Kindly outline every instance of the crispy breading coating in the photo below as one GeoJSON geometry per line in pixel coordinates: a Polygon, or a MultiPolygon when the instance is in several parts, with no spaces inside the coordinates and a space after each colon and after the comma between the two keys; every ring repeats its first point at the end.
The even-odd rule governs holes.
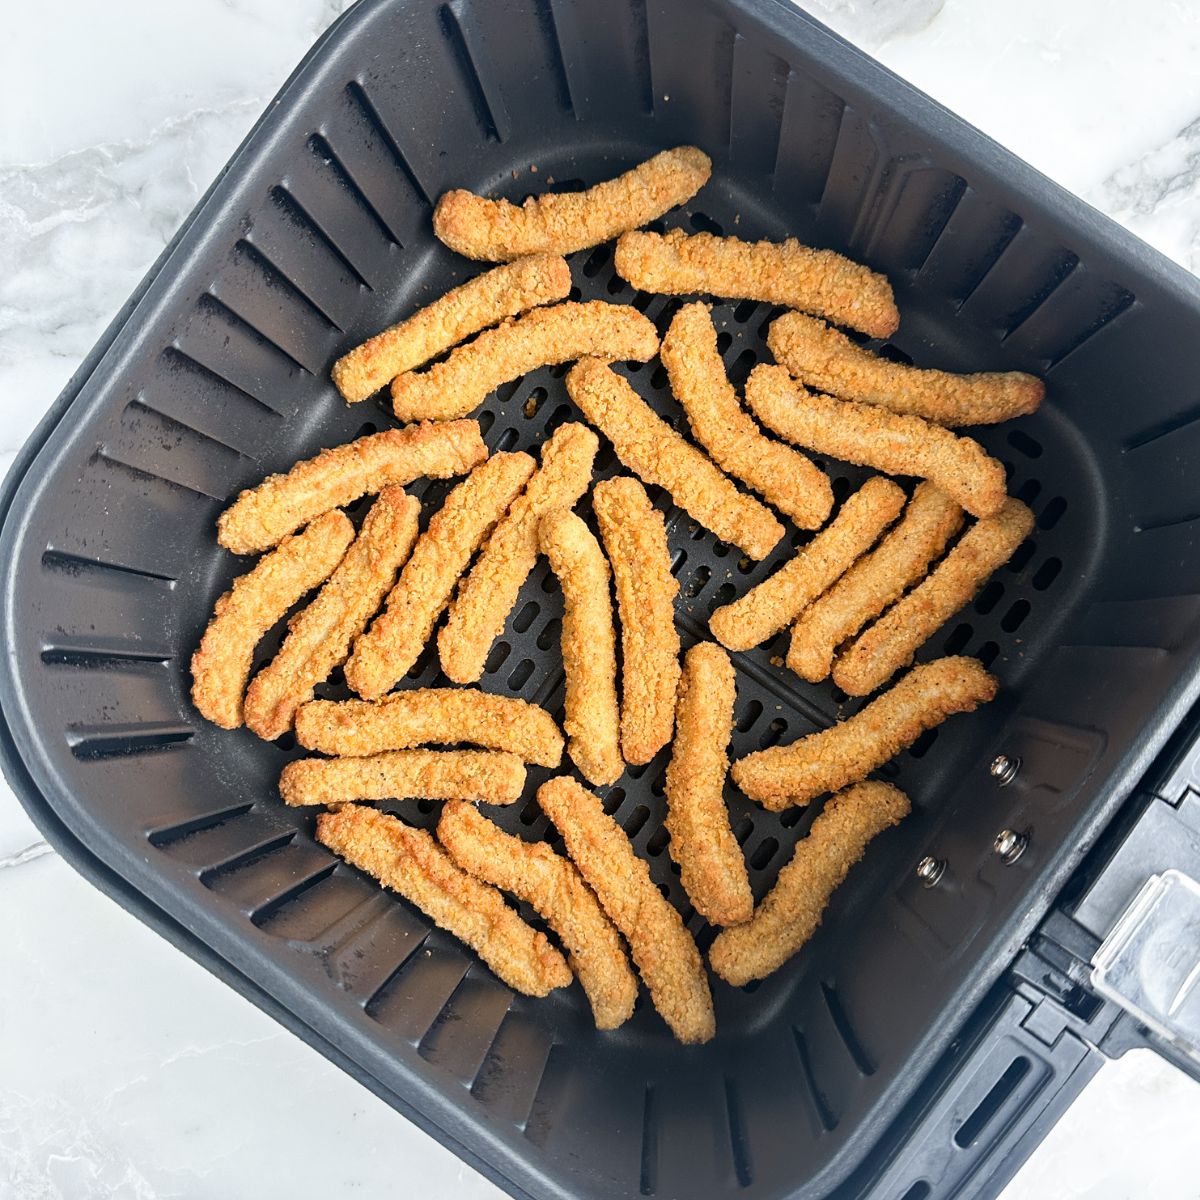
{"type": "Polygon", "coordinates": [[[534,469],[534,459],[519,452],[494,454],[452,490],[416,544],[387,600],[386,609],[356,641],[344,671],[347,684],[365,699],[378,699],[410,670],[425,645],[458,580],[473,555],[519,493],[534,469]]]}
{"type": "Polygon", "coordinates": [[[408,556],[417,537],[420,503],[395,485],[383,490],[364,520],[360,533],[312,602],[291,620],[288,634],[275,658],[254,678],[246,692],[244,707],[245,724],[262,739],[274,740],[290,729],[298,708],[313,698],[313,689],[347,658],[352,641],[361,633],[395,582],[397,572],[408,556]]]}
{"type": "Polygon", "coordinates": [[[883,685],[896,671],[908,665],[919,648],[957,611],[970,601],[993,571],[1009,560],[1034,527],[1034,516],[1022,502],[1009,498],[995,516],[978,521],[924,581],[870,626],[839,656],[833,670],[834,682],[850,695],[866,695],[883,685]]]}
{"type": "Polygon", "coordinates": [[[759,365],[752,371],[746,387],[746,401],[763,423],[787,440],[816,452],[894,475],[912,475],[932,481],[974,516],[988,516],[1000,509],[1006,495],[1006,477],[1002,463],[988,456],[978,443],[915,416],[894,413],[874,405],[839,400],[809,391],[793,381],[783,367],[759,365]]]}
{"type": "Polygon", "coordinates": [[[569,268],[564,258],[550,254],[537,254],[494,268],[449,291],[408,318],[378,334],[337,360],[330,371],[333,381],[347,402],[363,401],[403,372],[414,370],[474,334],[529,309],[566,298],[572,285],[569,268]]]}
{"type": "Polygon", "coordinates": [[[631,232],[621,235],[615,253],[616,272],[641,291],[671,294],[707,294],[719,297],[751,299],[809,312],[876,337],[890,337],[899,325],[899,316],[887,278],[833,251],[810,248],[791,238],[781,243],[762,241],[754,243],[707,233],[688,235],[676,228],[665,233],[631,232]]]}
{"type": "Polygon", "coordinates": [[[733,986],[741,986],[771,974],[801,949],[817,929],[830,897],[862,855],[871,839],[909,814],[911,805],[903,792],[888,783],[869,781],[848,787],[829,799],[807,836],[797,843],[792,859],[780,872],[775,884],[746,924],[721,932],[710,947],[709,960],[714,973],[733,986]]]}
{"type": "Polygon", "coordinates": [[[530,843],[502,831],[469,803],[449,801],[442,810],[437,830],[438,838],[458,867],[530,904],[557,934],[590,1003],[597,1028],[605,1030],[618,1028],[633,1013],[638,987],[619,934],[572,863],[543,843],[530,843]]]}
{"type": "Polygon", "coordinates": [[[473,341],[452,351],[448,358],[423,372],[406,372],[392,382],[392,409],[399,420],[449,419],[464,416],[478,407],[495,388],[540,367],[594,356],[602,360],[648,360],[658,351],[658,335],[652,323],[634,307],[597,301],[567,303],[536,309],[482,333],[473,341]]]}
{"type": "Polygon", "coordinates": [[[287,537],[275,550],[263,557],[251,571],[235,579],[230,590],[217,599],[214,612],[191,662],[193,703],[204,717],[225,729],[237,728],[243,722],[243,696],[252,667],[253,651],[263,636],[302,596],[325,580],[339,563],[355,535],[352,523],[339,509],[320,516],[301,533],[287,537]]]}
{"type": "Polygon", "coordinates": [[[464,474],[488,456],[476,420],[445,423],[428,423],[383,431],[319,453],[316,457],[296,463],[288,472],[270,476],[255,488],[246,490],[219,516],[217,541],[236,555],[265,551],[290,533],[324,513],[391,485],[402,486],[424,476],[443,478],[464,474]]]}
{"type": "Polygon", "coordinates": [[[766,557],[784,534],[783,526],[761,502],[741,493],[708,457],[682,438],[641,399],[625,379],[596,359],[583,359],[566,375],[569,394],[588,420],[608,438],[622,464],[648,484],[663,487],[689,515],[723,541],[734,544],[754,559],[766,557]]]}
{"type": "Polygon", "coordinates": [[[970,712],[995,697],[998,682],[975,659],[957,656],[942,658],[913,668],[894,685],[847,720],[788,744],[755,752],[733,763],[732,778],[745,794],[773,811],[808,802],[826,792],[834,792],[860,780],[914,742],[925,730],[935,727],[952,714],[970,712]]]}
{"type": "Polygon", "coordinates": [[[572,508],[587,490],[599,444],[597,436],[583,424],[569,422],[559,427],[542,447],[541,464],[504,517],[500,520],[472,568],[460,585],[437,641],[442,671],[458,684],[480,680],[492,645],[499,636],[538,557],[538,522],[546,513],[562,508],[572,508]]]}
{"type": "Polygon", "coordinates": [[[572,974],[565,960],[543,934],[529,927],[498,891],[457,867],[427,831],[411,828],[398,819],[370,808],[350,805],[317,816],[316,839],[350,863],[409,900],[438,925],[471,947],[501,980],[520,993],[540,997],[571,983],[572,974]]]}
{"type": "Polygon", "coordinates": [[[961,507],[932,483],[922,482],[917,486],[900,522],[882,538],[877,548],[856,562],[837,583],[803,612],[793,628],[786,665],[811,683],[828,678],[836,649],[903,594],[906,589],[924,575],[962,525],[964,515],[961,507]]]}
{"type": "Polygon", "coordinates": [[[520,207],[504,200],[487,199],[461,189],[449,191],[438,200],[433,217],[434,233],[443,243],[469,258],[500,262],[533,253],[548,252],[565,255],[603,242],[655,219],[691,198],[709,179],[712,161],[696,147],[683,146],[661,152],[623,174],[578,193],[551,193],[528,198],[520,207]]]}
{"type": "Polygon", "coordinates": [[[545,515],[539,526],[540,546],[562,588],[564,609],[561,633],[561,648],[565,678],[565,726],[568,753],[583,776],[597,787],[614,783],[624,770],[619,745],[619,714],[616,687],[615,635],[609,585],[610,569],[597,540],[582,520],[567,509],[545,515]]]}
{"type": "Polygon", "coordinates": [[[615,580],[622,644],[621,745],[624,760],[633,766],[647,763],[671,738],[679,673],[680,638],[675,628],[673,602],[679,586],[673,576],[664,518],[654,507],[638,480],[625,476],[598,483],[593,491],[593,508],[615,580]]]}
{"type": "Polygon", "coordinates": [[[746,651],[762,643],[782,629],[832,585],[871,546],[900,513],[906,500],[903,490],[896,484],[877,476],[867,480],[862,487],[845,501],[834,520],[771,576],[732,603],[717,608],[710,617],[709,628],[714,637],[729,650],[746,651]]]}
{"type": "Polygon", "coordinates": [[[997,423],[1035,412],[1044,398],[1045,386],[1039,378],[1017,371],[957,374],[892,362],[856,345],[845,334],[817,319],[791,311],[773,321],[766,340],[777,361],[805,386],[844,399],[879,405],[894,412],[912,414],[947,427],[997,423]]]}
{"type": "Polygon", "coordinates": [[[547,710],[517,698],[491,694],[472,688],[426,688],[392,693],[379,701],[313,701],[300,708],[295,717],[296,738],[303,747],[330,755],[359,757],[424,745],[453,745],[465,743],[518,755],[523,761],[554,768],[562,761],[563,737],[547,710]]]}
{"type": "Polygon", "coordinates": [[[537,796],[542,809],[559,830],[571,858],[630,947],[631,954],[655,1006],[678,1040],[688,1045],[710,1041],[716,1031],[710,990],[698,949],[678,913],[652,882],[647,864],[636,855],[628,839],[614,819],[605,813],[599,799],[571,777],[560,776],[540,786],[537,796]]]}
{"type": "Polygon", "coordinates": [[[731,830],[724,789],[728,767],[727,748],[732,732],[736,684],[734,668],[727,654],[713,643],[699,643],[687,651],[679,692],[675,737],[665,782],[668,811],[666,819],[671,857],[680,866],[681,882],[696,909],[713,925],[736,925],[751,918],[753,899],[742,851],[731,830]]]}

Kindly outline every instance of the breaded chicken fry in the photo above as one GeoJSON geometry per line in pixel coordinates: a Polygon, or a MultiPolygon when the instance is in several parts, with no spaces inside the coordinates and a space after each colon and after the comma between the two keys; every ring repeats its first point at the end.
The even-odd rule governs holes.
{"type": "Polygon", "coordinates": [[[803,612],[793,629],[787,659],[787,666],[812,683],[828,678],[836,649],[897,599],[909,586],[925,574],[963,524],[963,509],[929,481],[920,483],[905,510],[902,520],[884,536],[877,548],[853,565],[837,583],[803,612]]]}
{"type": "Polygon", "coordinates": [[[618,477],[597,484],[593,491],[593,504],[603,543],[614,574],[621,629],[622,658],[621,745],[624,760],[633,766],[647,763],[671,739],[679,668],[680,640],[674,624],[673,601],[679,587],[672,573],[664,519],[653,506],[640,482],[630,477],[618,477]]]}
{"type": "Polygon", "coordinates": [[[681,295],[694,293],[761,301],[811,313],[879,338],[890,336],[899,325],[899,316],[887,278],[830,250],[812,249],[791,238],[781,243],[762,241],[755,243],[704,233],[689,236],[676,228],[664,234],[632,232],[621,235],[614,257],[618,274],[641,291],[681,295]]]}
{"type": "Polygon", "coordinates": [[[913,475],[932,481],[974,516],[991,516],[1004,503],[1007,479],[1002,463],[988,456],[979,443],[917,417],[894,413],[874,405],[845,401],[810,392],[794,382],[783,367],[760,365],[752,371],[745,390],[748,404],[765,425],[790,442],[817,452],[894,475],[913,475]]]}
{"type": "Polygon", "coordinates": [[[697,947],[677,912],[652,882],[647,864],[635,854],[629,840],[614,819],[606,814],[598,798],[570,777],[557,777],[540,786],[537,796],[542,809],[559,830],[571,858],[626,941],[655,1006],[680,1042],[691,1044],[707,1042],[715,1034],[715,1019],[709,986],[697,947]]]}
{"type": "Polygon", "coordinates": [[[634,307],[597,301],[571,302],[537,309],[483,332],[473,341],[454,350],[446,360],[421,373],[409,372],[396,377],[392,385],[393,410],[399,421],[460,418],[477,408],[500,385],[542,366],[567,362],[590,356],[605,360],[649,360],[658,349],[658,335],[652,323],[634,307]]]}
{"type": "Polygon", "coordinates": [[[518,799],[525,783],[526,769],[517,755],[499,752],[466,750],[448,751],[414,749],[387,752],[364,758],[312,758],[295,760],[284,766],[279,783],[280,795],[288,806],[335,804],[351,801],[398,799],[458,799],[508,805],[518,799]]]}
{"type": "Polygon", "coordinates": [[[566,693],[564,725],[568,752],[582,775],[597,787],[614,783],[624,770],[619,745],[619,721],[616,682],[615,636],[609,587],[610,569],[597,540],[581,519],[567,509],[545,515],[539,526],[540,546],[560,584],[564,606],[561,641],[566,693]]]}
{"type": "Polygon", "coordinates": [[[661,345],[661,359],[668,373],[672,391],[686,413],[693,434],[721,468],[747,484],[803,529],[817,529],[827,520],[833,505],[833,493],[828,476],[800,452],[764,436],[739,402],[717,349],[717,337],[707,304],[694,303],[684,306],[675,316],[661,345]]]}
{"type": "Polygon", "coordinates": [[[679,694],[675,738],[665,783],[668,812],[666,820],[671,857],[680,867],[681,881],[695,908],[713,925],[735,925],[751,918],[753,899],[741,849],[733,834],[723,792],[728,768],[727,748],[732,731],[736,683],[734,669],[727,654],[713,643],[699,643],[687,651],[679,694]]]}
{"type": "Polygon", "coordinates": [[[356,641],[345,671],[346,683],[365,699],[376,699],[390,689],[413,666],[469,560],[516,497],[535,467],[532,457],[520,452],[495,454],[452,490],[417,542],[387,600],[386,609],[356,641]]]}
{"type": "Polygon", "coordinates": [[[252,571],[235,579],[230,590],[217,599],[213,616],[191,661],[193,702],[203,716],[226,730],[240,726],[243,719],[243,696],[252,666],[253,652],[261,638],[303,595],[326,579],[339,563],[355,535],[352,523],[339,509],[319,517],[301,533],[287,538],[273,551],[262,558],[252,571]]]}
{"type": "Polygon", "coordinates": [[[459,868],[529,903],[556,932],[592,1007],[597,1028],[605,1030],[619,1027],[633,1013],[638,987],[619,934],[572,863],[543,843],[532,844],[504,832],[467,802],[448,802],[443,808],[437,830],[440,841],[459,868]]]}
{"type": "Polygon", "coordinates": [[[473,688],[426,688],[393,693],[379,701],[311,701],[296,712],[295,727],[299,745],[328,755],[361,757],[423,745],[452,745],[466,743],[515,754],[526,762],[554,768],[560,765],[564,740],[553,718],[543,708],[520,699],[486,693],[473,688]]]}
{"type": "Polygon", "coordinates": [[[402,486],[422,477],[446,478],[465,473],[488,456],[477,422],[466,420],[440,424],[428,423],[366,436],[295,464],[287,473],[270,476],[255,488],[246,490],[218,519],[218,543],[236,554],[256,553],[268,549],[290,533],[324,513],[391,485],[402,486]]]}
{"type": "Polygon", "coordinates": [[[316,825],[316,839],[350,863],[409,900],[438,925],[471,947],[501,980],[520,993],[540,997],[570,984],[572,977],[566,961],[542,934],[526,924],[496,890],[457,867],[427,831],[411,828],[394,817],[370,808],[348,805],[335,812],[319,814],[316,825]]]}
{"type": "Polygon", "coordinates": [[[684,440],[643,401],[624,378],[596,359],[583,359],[566,375],[569,394],[588,420],[610,440],[620,461],[644,482],[664,488],[689,515],[723,541],[732,543],[756,560],[767,556],[783,535],[783,527],[763,504],[744,494],[703,453],[684,440]]]}
{"type": "Polygon", "coordinates": [[[877,539],[898,516],[906,500],[900,486],[879,477],[872,477],[854,494],[848,498],[833,521],[804,546],[774,574],[731,603],[715,609],[708,624],[713,636],[729,650],[746,651],[764,642],[792,621],[802,610],[825,592],[877,539]]]}
{"type": "Polygon", "coordinates": [[[935,727],[952,714],[970,712],[994,698],[998,685],[976,659],[962,657],[946,657],[913,668],[892,687],[853,716],[825,730],[805,736],[793,743],[753,753],[733,763],[732,778],[745,794],[773,811],[805,803],[826,792],[833,792],[858,781],[909,746],[926,730],[935,727]]]}
{"type": "Polygon", "coordinates": [[[288,634],[275,658],[256,676],[245,693],[244,712],[246,725],[261,738],[272,741],[291,728],[297,709],[312,699],[314,687],[327,679],[334,668],[344,662],[354,638],[360,634],[395,582],[397,572],[410,553],[418,534],[419,502],[395,485],[383,490],[364,520],[361,531],[315,599],[291,621],[288,634]]]}
{"type": "Polygon", "coordinates": [[[439,200],[433,215],[434,232],[443,243],[469,258],[499,262],[539,252],[566,254],[599,244],[657,218],[691,198],[707,181],[711,172],[711,159],[695,147],[683,146],[658,153],[626,173],[578,193],[550,193],[527,199],[520,207],[504,200],[489,200],[460,189],[445,193],[439,200]]]}
{"type": "Polygon", "coordinates": [[[951,616],[971,600],[989,576],[1011,557],[1035,526],[1032,512],[1020,501],[1010,498],[996,515],[977,522],[924,581],[869,627],[840,655],[833,670],[834,682],[851,696],[867,695],[887,681],[895,672],[910,663],[915,653],[951,616]]]}
{"type": "Polygon", "coordinates": [[[780,871],[777,881],[747,923],[720,933],[711,946],[708,959],[715,973],[730,984],[738,987],[771,974],[802,948],[818,927],[831,895],[862,856],[870,840],[905,817],[911,809],[907,797],[892,784],[870,781],[851,786],[831,798],[814,822],[808,836],[798,842],[792,860],[780,871]]]}
{"type": "Polygon", "coordinates": [[[534,307],[567,298],[572,283],[566,259],[549,254],[538,254],[497,267],[453,289],[407,319],[378,334],[337,360],[330,371],[334,382],[348,403],[364,400],[400,374],[415,369],[474,334],[534,307]]]}
{"type": "Polygon", "coordinates": [[[961,375],[892,362],[854,344],[843,333],[801,313],[787,312],[772,323],[767,342],[777,361],[805,386],[844,399],[878,405],[898,413],[912,414],[947,427],[997,423],[1035,412],[1044,398],[1045,386],[1039,378],[1019,372],[992,372],[961,375]]]}
{"type": "Polygon", "coordinates": [[[587,490],[599,443],[595,433],[580,423],[567,423],[558,428],[542,448],[541,464],[520,495],[496,527],[467,576],[462,580],[437,643],[443,672],[454,682],[471,683],[481,678],[491,646],[499,636],[538,557],[538,523],[544,514],[561,508],[570,509],[587,490]]]}

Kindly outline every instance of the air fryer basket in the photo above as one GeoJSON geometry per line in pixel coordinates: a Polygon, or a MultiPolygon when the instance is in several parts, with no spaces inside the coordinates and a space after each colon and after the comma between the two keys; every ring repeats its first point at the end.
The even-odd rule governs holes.
{"type": "MultiPolygon", "coordinates": [[[[1002,969],[1196,693],[1200,562],[1192,553],[1200,509],[1188,464],[1196,450],[1197,290],[1192,280],[790,7],[772,0],[362,0],[307,59],[196,215],[24,475],[2,527],[6,651],[0,692],[10,737],[42,801],[93,856],[512,1191],[540,1196],[856,1195],[889,1151],[879,1140],[933,1060],[1002,969]],[[915,802],[914,816],[878,841],[835,898],[823,928],[799,957],[757,988],[715,987],[719,1037],[702,1050],[677,1047],[645,999],[625,1029],[598,1035],[578,987],[539,1002],[513,995],[458,944],[313,843],[313,813],[286,810],[274,796],[279,769],[297,750],[205,726],[188,702],[188,660],[215,598],[246,565],[216,548],[212,521],[237,490],[326,446],[392,423],[384,403],[344,406],[327,379],[336,354],[472,272],[430,235],[430,202],[452,184],[518,196],[607,178],[655,149],[687,141],[714,155],[714,181],[667,225],[831,245],[889,274],[904,320],[887,353],[953,369],[1022,368],[1047,376],[1051,399],[1039,415],[982,434],[1039,520],[1034,538],[926,652],[977,654],[1001,677],[1001,699],[918,743],[891,770],[915,802]],[[1030,831],[1030,850],[1006,868],[990,849],[1002,826],[1030,831]],[[941,887],[921,889],[911,867],[927,851],[949,862],[941,887]],[[1001,789],[986,768],[999,751],[1022,759],[1018,782],[1001,789]]],[[[835,719],[841,698],[772,666],[778,643],[740,657],[735,754],[797,736],[835,719]]],[[[539,568],[489,661],[485,687],[560,707],[559,595],[539,568]]],[[[709,611],[771,572],[787,549],[755,565],[668,510],[686,640],[702,636],[709,611]]],[[[606,791],[605,800],[706,947],[711,935],[688,906],[663,845],[662,756],[606,791]]],[[[480,413],[490,447],[532,446],[573,413],[557,368],[504,388],[480,413]]],[[[761,897],[814,813],[768,814],[731,793],[734,822],[761,897]]],[[[602,248],[571,260],[579,294],[634,303],[663,329],[677,302],[633,293],[602,248]]],[[[739,384],[765,351],[766,305],[718,305],[724,357],[739,384]]],[[[629,364],[634,385],[678,425],[661,366],[629,364]]],[[[532,802],[492,813],[507,829],[542,837],[547,825],[532,802]]],[[[865,473],[829,462],[840,500],[865,473]]],[[[433,682],[437,664],[427,652],[406,685],[433,682]]],[[[433,805],[403,804],[405,819],[431,824],[433,805]]]]}

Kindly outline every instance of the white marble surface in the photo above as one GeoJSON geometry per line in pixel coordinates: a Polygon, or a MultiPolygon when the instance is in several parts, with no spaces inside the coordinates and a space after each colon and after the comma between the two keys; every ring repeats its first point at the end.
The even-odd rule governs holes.
{"type": "MultiPolygon", "coordinates": [[[[12,797],[0,787],[0,1198],[130,1198],[410,1195],[432,1198],[500,1195],[494,1187],[93,890],[47,849],[12,797]],[[311,1153],[314,1120],[337,1153],[311,1153]]],[[[7,7],[0,68],[0,464],[1,470],[287,73],[345,0],[194,0],[178,7],[145,0],[46,0],[7,7]]],[[[1200,270],[1200,4],[1175,0],[809,0],[813,11],[896,70],[1193,270],[1200,270]]],[[[1149,1055],[1134,1055],[1105,1069],[1005,1193],[1005,1200],[1059,1197],[1099,1200],[1196,1198],[1193,1145],[1200,1122],[1200,1088],[1149,1055]]]]}

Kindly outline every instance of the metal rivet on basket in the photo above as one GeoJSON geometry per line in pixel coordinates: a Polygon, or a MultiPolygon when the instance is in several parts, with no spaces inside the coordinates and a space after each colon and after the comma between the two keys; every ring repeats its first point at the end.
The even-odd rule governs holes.
{"type": "Polygon", "coordinates": [[[1009,829],[1004,829],[997,834],[993,846],[995,852],[1001,859],[1005,865],[1011,865],[1019,859],[1028,845],[1028,836],[1009,829]]]}
{"type": "Polygon", "coordinates": [[[934,888],[940,880],[945,870],[946,865],[945,861],[926,855],[917,865],[916,874],[924,888],[934,888]]]}
{"type": "Polygon", "coordinates": [[[1021,761],[1019,757],[1010,757],[1001,753],[995,757],[989,767],[989,774],[1002,787],[1011,783],[1015,778],[1021,766],[1021,761]]]}

